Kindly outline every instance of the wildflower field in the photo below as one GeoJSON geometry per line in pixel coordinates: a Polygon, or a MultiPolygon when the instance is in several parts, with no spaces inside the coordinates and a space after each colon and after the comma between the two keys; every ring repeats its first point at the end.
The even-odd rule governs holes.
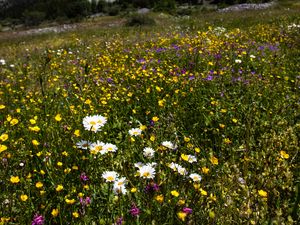
{"type": "Polygon", "coordinates": [[[256,12],[208,13],[203,17],[176,18],[157,16],[162,22],[153,27],[137,28],[115,27],[98,30],[93,29],[13,39],[2,40],[0,46],[0,224],[164,224],[295,224],[300,221],[299,209],[300,67],[300,15],[299,7],[292,10],[276,9],[265,11],[259,19],[256,12]]]}

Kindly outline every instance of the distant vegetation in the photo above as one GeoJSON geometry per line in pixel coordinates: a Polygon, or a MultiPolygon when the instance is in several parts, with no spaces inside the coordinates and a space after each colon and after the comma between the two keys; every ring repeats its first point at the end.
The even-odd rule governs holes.
{"type": "Polygon", "coordinates": [[[55,20],[58,21],[79,20],[91,14],[102,13],[108,15],[115,15],[139,8],[147,7],[157,11],[173,12],[180,5],[186,4],[189,5],[199,5],[207,3],[226,5],[241,3],[260,3],[269,1],[271,0],[9,0],[11,1],[3,0],[0,3],[0,19],[12,24],[25,24],[29,26],[37,25],[46,20],[51,21],[55,20]]]}

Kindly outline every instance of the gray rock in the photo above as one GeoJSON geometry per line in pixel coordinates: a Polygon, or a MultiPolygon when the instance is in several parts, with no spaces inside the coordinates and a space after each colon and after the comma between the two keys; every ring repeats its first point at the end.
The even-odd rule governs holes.
{"type": "Polygon", "coordinates": [[[138,9],[137,12],[139,14],[146,14],[150,12],[150,9],[146,8],[140,8],[142,9],[138,9]]]}
{"type": "Polygon", "coordinates": [[[251,10],[255,10],[266,9],[270,7],[275,5],[275,4],[274,0],[273,2],[258,4],[250,4],[244,3],[246,4],[240,4],[231,6],[221,9],[218,10],[218,12],[227,12],[238,11],[251,10]]]}

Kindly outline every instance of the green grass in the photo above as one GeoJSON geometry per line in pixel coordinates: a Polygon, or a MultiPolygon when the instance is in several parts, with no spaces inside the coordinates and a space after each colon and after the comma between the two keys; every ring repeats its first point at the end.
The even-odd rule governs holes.
{"type": "Polygon", "coordinates": [[[124,18],[110,17],[84,21],[77,30],[62,33],[11,37],[6,34],[1,34],[0,51],[0,119],[0,204],[0,224],[29,224],[34,220],[36,224],[52,224],[106,224],[121,223],[119,217],[127,224],[295,224],[299,219],[299,153],[300,109],[299,96],[300,76],[299,5],[290,3],[288,11],[285,4],[280,2],[280,6],[270,10],[227,13],[208,12],[184,17],[175,17],[153,13],[148,16],[156,20],[156,26],[126,27],[124,18]],[[126,194],[116,192],[113,183],[108,182],[103,176],[106,171],[115,171],[127,180],[120,187],[127,189],[126,194]],[[108,121],[95,133],[83,126],[84,118],[95,115],[104,116],[108,121]],[[153,177],[136,167],[136,162],[155,163],[153,177]],[[90,142],[88,150],[76,146],[82,139],[90,142]],[[143,151],[147,147],[154,149],[154,156],[146,157],[143,151]],[[105,152],[106,142],[116,146],[118,150],[105,152]],[[190,178],[193,173],[201,175],[201,181],[190,178]],[[140,128],[135,136],[129,133],[132,128],[140,128]],[[170,141],[174,146],[166,147],[164,141],[170,141]],[[112,27],[108,24],[119,22],[118,26],[112,27]]]}

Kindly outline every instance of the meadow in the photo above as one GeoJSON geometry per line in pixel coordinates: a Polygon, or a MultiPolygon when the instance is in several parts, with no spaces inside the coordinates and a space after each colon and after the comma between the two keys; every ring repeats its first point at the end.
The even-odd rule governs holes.
{"type": "Polygon", "coordinates": [[[268,10],[224,13],[208,12],[179,17],[158,13],[148,15],[158,22],[152,26],[128,27],[124,25],[103,27],[94,26],[97,21],[84,21],[88,26],[75,31],[19,37],[0,36],[0,191],[0,224],[144,224],[295,224],[300,221],[299,168],[300,105],[300,4],[288,5],[283,4],[268,10]]]}

